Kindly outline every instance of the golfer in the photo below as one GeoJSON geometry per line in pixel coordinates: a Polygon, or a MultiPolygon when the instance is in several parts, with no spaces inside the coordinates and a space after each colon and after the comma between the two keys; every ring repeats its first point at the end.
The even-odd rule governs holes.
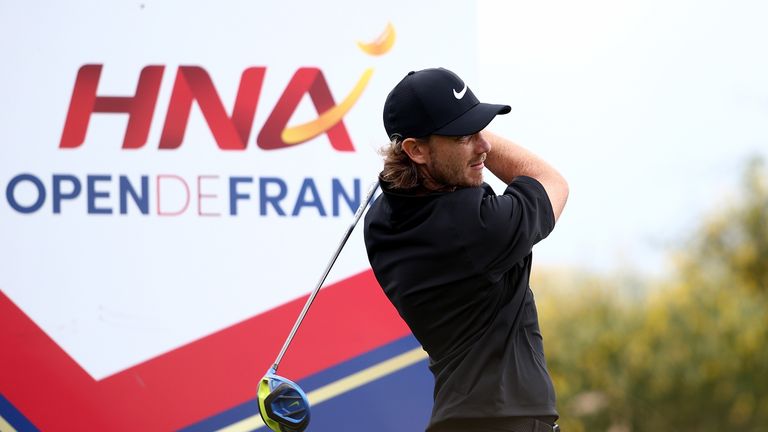
{"type": "Polygon", "coordinates": [[[510,106],[480,103],[464,82],[453,72],[440,68],[409,72],[388,95],[384,107],[384,126],[391,141],[383,150],[384,168],[378,179],[383,192],[365,217],[365,242],[372,269],[383,290],[430,357],[429,367],[435,378],[433,409],[427,432],[521,432],[558,431],[554,388],[547,370],[534,296],[529,286],[533,246],[551,232],[566,203],[569,188],[563,177],[545,161],[510,141],[484,130],[496,115],[509,113],[510,106]],[[483,168],[487,168],[508,186],[499,196],[483,180],[483,168]]]}

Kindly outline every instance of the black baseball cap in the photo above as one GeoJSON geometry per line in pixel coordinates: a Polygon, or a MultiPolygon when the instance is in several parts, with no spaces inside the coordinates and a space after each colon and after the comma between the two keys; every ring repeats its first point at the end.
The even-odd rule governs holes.
{"type": "Polygon", "coordinates": [[[418,71],[411,71],[395,86],[386,99],[383,112],[384,127],[390,139],[395,136],[419,138],[434,134],[450,136],[472,135],[484,129],[496,115],[510,113],[510,106],[504,105],[481,103],[460,77],[445,68],[431,68],[418,71]]]}

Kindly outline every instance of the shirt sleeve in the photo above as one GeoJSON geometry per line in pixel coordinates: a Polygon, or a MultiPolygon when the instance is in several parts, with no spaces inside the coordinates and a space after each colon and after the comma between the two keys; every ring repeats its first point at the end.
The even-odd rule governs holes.
{"type": "Polygon", "coordinates": [[[468,252],[478,271],[482,272],[493,281],[500,279],[504,273],[515,266],[531,253],[532,247],[547,236],[554,229],[555,219],[550,200],[543,186],[536,179],[521,175],[511,182],[502,195],[485,195],[481,200],[479,208],[477,231],[469,236],[468,252]]]}

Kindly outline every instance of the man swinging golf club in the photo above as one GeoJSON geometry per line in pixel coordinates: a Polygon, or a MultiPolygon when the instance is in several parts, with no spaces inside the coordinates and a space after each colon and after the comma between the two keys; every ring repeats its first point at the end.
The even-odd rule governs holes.
{"type": "Polygon", "coordinates": [[[569,189],[563,177],[545,161],[510,141],[483,130],[496,115],[509,113],[510,106],[480,103],[464,82],[453,72],[440,68],[409,72],[388,95],[384,108],[384,125],[391,142],[383,151],[385,166],[378,179],[383,192],[365,218],[365,242],[370,263],[383,290],[429,355],[435,380],[434,405],[427,432],[529,432],[558,431],[554,389],[546,366],[536,307],[529,282],[532,260],[531,248],[551,232],[564,207],[569,189]],[[485,166],[508,186],[502,195],[498,195],[482,180],[485,166]]]}

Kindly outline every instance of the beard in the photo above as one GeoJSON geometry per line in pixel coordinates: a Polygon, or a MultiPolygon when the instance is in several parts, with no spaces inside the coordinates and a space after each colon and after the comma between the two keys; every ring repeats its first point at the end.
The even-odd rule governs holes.
{"type": "Polygon", "coordinates": [[[475,187],[480,186],[483,182],[483,175],[482,170],[476,171],[469,168],[469,163],[465,161],[452,158],[439,158],[432,157],[429,164],[427,164],[427,170],[432,179],[437,183],[447,187],[475,187]]]}

